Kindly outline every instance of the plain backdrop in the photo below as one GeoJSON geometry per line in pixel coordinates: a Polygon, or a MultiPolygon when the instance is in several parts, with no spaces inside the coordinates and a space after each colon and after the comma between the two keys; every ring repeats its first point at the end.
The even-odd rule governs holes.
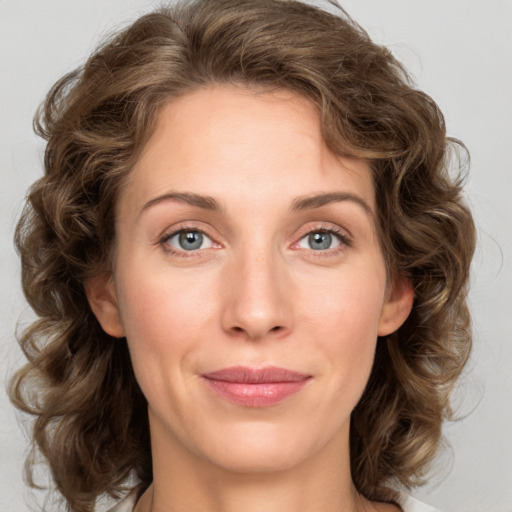
{"type": "MultiPolygon", "coordinates": [[[[469,367],[456,392],[455,398],[461,420],[445,426],[445,433],[451,448],[443,451],[427,486],[415,491],[415,495],[447,512],[512,512],[512,160],[511,156],[512,131],[512,0],[347,0],[341,3],[353,17],[363,25],[377,42],[388,45],[412,73],[419,87],[432,95],[445,113],[449,134],[463,140],[470,149],[472,161],[466,192],[477,222],[479,242],[472,273],[471,305],[474,318],[475,347],[469,367]]],[[[17,416],[6,396],[4,386],[10,374],[23,360],[13,335],[17,322],[30,320],[31,314],[24,301],[19,282],[19,264],[12,245],[13,231],[22,206],[27,187],[40,175],[43,145],[32,133],[31,123],[34,112],[49,88],[61,75],[79,65],[104,35],[155,6],[156,2],[140,0],[0,0],[0,375],[0,511],[20,512],[34,508],[43,495],[34,495],[24,487],[21,474],[27,442],[17,416]]]]}

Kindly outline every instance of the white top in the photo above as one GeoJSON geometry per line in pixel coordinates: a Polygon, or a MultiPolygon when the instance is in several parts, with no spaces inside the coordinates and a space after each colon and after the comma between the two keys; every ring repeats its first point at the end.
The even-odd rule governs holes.
{"type": "Polygon", "coordinates": [[[421,502],[413,497],[403,494],[399,494],[398,503],[403,510],[403,512],[441,512],[438,510],[431,506],[421,502]]]}
{"type": "MultiPolygon", "coordinates": [[[[403,511],[404,512],[440,512],[439,510],[421,502],[413,497],[403,494],[399,494],[398,502],[403,511]]],[[[122,500],[119,503],[109,510],[109,512],[132,512],[135,505],[136,497],[136,493],[131,493],[122,500]]]]}

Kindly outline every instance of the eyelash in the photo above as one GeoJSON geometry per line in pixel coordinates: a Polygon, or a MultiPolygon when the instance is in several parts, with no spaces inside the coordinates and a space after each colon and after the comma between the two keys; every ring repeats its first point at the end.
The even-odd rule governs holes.
{"type": "Polygon", "coordinates": [[[338,227],[322,225],[317,225],[309,229],[301,235],[297,242],[292,245],[296,246],[306,237],[315,233],[324,233],[332,235],[339,241],[339,246],[332,249],[320,250],[316,251],[310,248],[310,251],[314,257],[331,257],[339,254],[347,248],[353,247],[352,238],[338,227]]]}
{"type": "MultiPolygon", "coordinates": [[[[297,241],[291,246],[295,247],[306,237],[315,233],[325,233],[330,234],[337,238],[340,244],[337,248],[318,251],[310,249],[315,257],[323,257],[336,255],[344,250],[353,246],[352,239],[339,228],[322,225],[317,225],[304,232],[297,241]]],[[[205,235],[212,240],[214,245],[220,246],[218,243],[214,242],[212,237],[202,229],[192,225],[186,225],[174,230],[170,233],[166,233],[159,239],[158,243],[166,253],[170,253],[174,256],[182,258],[187,258],[199,256],[199,252],[203,251],[206,249],[189,251],[183,250],[174,250],[168,243],[172,238],[181,233],[192,232],[197,232],[205,235]]]]}
{"type": "Polygon", "coordinates": [[[172,247],[168,243],[173,237],[181,233],[192,232],[197,232],[207,236],[207,237],[211,239],[214,245],[220,245],[217,243],[213,242],[213,238],[203,229],[197,227],[193,225],[185,225],[178,228],[169,233],[164,234],[159,240],[158,243],[166,253],[172,254],[173,256],[181,258],[189,258],[199,256],[200,250],[189,251],[183,250],[177,250],[172,247]]]}

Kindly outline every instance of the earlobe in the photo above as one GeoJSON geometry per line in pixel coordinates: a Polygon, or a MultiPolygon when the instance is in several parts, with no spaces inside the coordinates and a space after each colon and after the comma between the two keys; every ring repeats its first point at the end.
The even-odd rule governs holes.
{"type": "Polygon", "coordinates": [[[386,300],[383,306],[379,320],[378,331],[378,336],[386,336],[396,331],[405,321],[409,315],[413,306],[414,296],[411,280],[403,276],[398,276],[394,279],[386,300]]]}
{"type": "Polygon", "coordinates": [[[85,291],[90,306],[95,316],[105,332],[111,336],[121,338],[125,336],[122,323],[113,280],[111,274],[103,274],[90,278],[85,283],[85,291]]]}

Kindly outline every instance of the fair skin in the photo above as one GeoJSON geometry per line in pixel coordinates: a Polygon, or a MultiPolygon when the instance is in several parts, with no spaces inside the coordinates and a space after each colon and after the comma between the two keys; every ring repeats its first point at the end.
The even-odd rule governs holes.
{"type": "Polygon", "coordinates": [[[86,284],[90,304],[106,332],[116,337],[126,337],[138,382],[148,401],[155,481],[137,504],[136,512],[319,512],[398,511],[394,505],[370,502],[356,492],[350,474],[349,443],[350,415],[362,393],[370,373],[378,337],[394,332],[406,318],[412,305],[412,288],[406,279],[388,277],[376,230],[374,188],[368,163],[336,157],[324,146],[317,113],[306,99],[287,91],[261,92],[226,86],[214,86],[189,93],[167,104],[160,113],[156,128],[121,192],[116,213],[117,236],[112,275],[93,278],[86,284]],[[255,370],[276,366],[301,376],[300,385],[290,394],[278,395],[280,388],[264,382],[254,400],[246,398],[257,386],[242,383],[233,395],[219,393],[209,377],[215,371],[241,366],[255,370]]]}

